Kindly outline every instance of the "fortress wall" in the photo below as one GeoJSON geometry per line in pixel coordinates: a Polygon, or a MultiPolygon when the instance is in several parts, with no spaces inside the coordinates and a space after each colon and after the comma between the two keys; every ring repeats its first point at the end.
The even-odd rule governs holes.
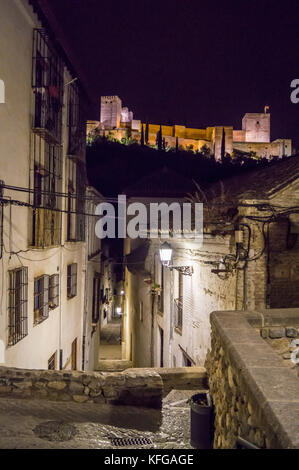
{"type": "Polygon", "coordinates": [[[175,130],[175,136],[183,138],[185,137],[185,128],[186,130],[185,126],[180,125],[176,125],[174,126],[175,130]]]}
{"type": "Polygon", "coordinates": [[[239,150],[245,152],[256,152],[257,156],[262,157],[268,158],[271,156],[277,156],[282,157],[283,155],[290,156],[292,152],[292,147],[290,139],[278,139],[270,143],[256,142],[234,142],[233,145],[234,149],[239,150]]]}
{"type": "Polygon", "coordinates": [[[272,155],[276,155],[281,156],[285,155],[287,156],[291,156],[292,152],[292,143],[291,139],[276,139],[275,141],[271,142],[271,149],[272,155]]]}
{"type": "Polygon", "coordinates": [[[198,139],[206,139],[206,130],[204,129],[186,128],[185,131],[185,138],[198,139]]]}
{"type": "Polygon", "coordinates": [[[233,130],[233,142],[245,142],[246,140],[246,131],[244,130],[233,130]]]}
{"type": "Polygon", "coordinates": [[[256,154],[260,157],[266,157],[268,158],[271,154],[271,144],[269,143],[244,142],[243,142],[234,142],[233,144],[233,148],[244,152],[256,152],[256,154]]]}

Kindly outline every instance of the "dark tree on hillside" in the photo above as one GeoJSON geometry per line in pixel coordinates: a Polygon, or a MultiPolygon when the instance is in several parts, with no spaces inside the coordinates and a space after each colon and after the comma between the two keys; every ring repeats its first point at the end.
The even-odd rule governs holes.
{"type": "Polygon", "coordinates": [[[149,125],[147,121],[145,129],[145,141],[146,145],[148,145],[149,139],[149,125]]]}
{"type": "Polygon", "coordinates": [[[225,156],[225,131],[223,127],[222,137],[221,148],[221,160],[223,163],[225,156]]]}
{"type": "Polygon", "coordinates": [[[87,170],[89,183],[100,191],[105,196],[115,196],[145,176],[154,172],[158,172],[165,166],[191,180],[196,180],[204,190],[212,183],[233,176],[239,175],[256,168],[274,164],[266,159],[256,160],[251,158],[233,159],[229,156],[225,156],[223,164],[220,160],[216,162],[213,153],[209,158],[204,150],[196,154],[181,149],[177,138],[176,152],[155,149],[149,146],[133,143],[125,145],[121,143],[112,141],[99,135],[87,148],[87,170]]]}
{"type": "Polygon", "coordinates": [[[141,146],[144,146],[144,130],[143,125],[142,123],[141,133],[141,137],[140,142],[141,146]]]}
{"type": "Polygon", "coordinates": [[[176,137],[176,152],[178,152],[179,148],[178,141],[178,137],[176,137]]]}
{"type": "Polygon", "coordinates": [[[162,150],[162,127],[160,124],[160,129],[157,134],[157,144],[158,150],[162,150]]]}

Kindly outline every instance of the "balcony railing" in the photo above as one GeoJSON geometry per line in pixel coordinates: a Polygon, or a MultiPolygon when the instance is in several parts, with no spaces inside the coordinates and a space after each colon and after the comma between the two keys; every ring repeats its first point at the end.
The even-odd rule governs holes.
{"type": "Polygon", "coordinates": [[[49,209],[37,208],[33,210],[33,246],[41,248],[59,245],[61,242],[61,212],[49,209]]]}
{"type": "Polygon", "coordinates": [[[68,127],[68,148],[67,153],[69,157],[75,157],[80,158],[84,157],[84,153],[86,144],[86,120],[84,116],[83,110],[82,99],[81,95],[80,88],[76,83],[72,83],[68,88],[68,119],[67,123],[68,127]]]}
{"type": "Polygon", "coordinates": [[[41,136],[50,143],[61,143],[61,137],[62,117],[63,95],[63,74],[64,66],[62,60],[55,50],[45,30],[43,29],[35,29],[33,39],[32,76],[32,86],[34,97],[34,112],[32,126],[33,131],[41,136]]]}

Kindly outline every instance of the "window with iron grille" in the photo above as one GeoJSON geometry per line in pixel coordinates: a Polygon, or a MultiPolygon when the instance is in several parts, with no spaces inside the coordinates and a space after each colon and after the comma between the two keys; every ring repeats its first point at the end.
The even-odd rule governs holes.
{"type": "Polygon", "coordinates": [[[99,274],[97,272],[93,280],[93,294],[92,315],[92,322],[96,324],[99,320],[100,312],[100,292],[101,294],[100,287],[101,279],[99,274]]]}
{"type": "Polygon", "coordinates": [[[77,241],[85,241],[85,218],[84,214],[85,210],[85,175],[86,173],[84,164],[80,162],[77,162],[77,176],[76,185],[77,189],[76,210],[76,237],[77,241]]]}
{"type": "Polygon", "coordinates": [[[84,116],[80,88],[76,82],[68,86],[68,118],[67,122],[68,128],[68,146],[67,155],[72,156],[83,157],[86,143],[86,120],[84,116]]]}
{"type": "Polygon", "coordinates": [[[61,207],[61,198],[57,197],[57,193],[61,192],[62,185],[61,170],[61,147],[50,144],[39,136],[33,134],[32,139],[33,173],[33,189],[32,202],[34,206],[33,213],[33,221],[32,242],[33,246],[42,247],[57,245],[61,243],[61,214],[59,210],[61,207]]]}
{"type": "Polygon", "coordinates": [[[57,356],[56,352],[49,358],[48,363],[48,370],[55,370],[57,368],[56,363],[56,358],[57,356]]]}
{"type": "Polygon", "coordinates": [[[61,213],[54,209],[60,209],[60,198],[56,197],[57,192],[61,192],[61,147],[62,125],[62,113],[64,82],[63,76],[64,72],[64,64],[44,29],[35,29],[33,35],[32,79],[33,101],[33,114],[31,148],[33,162],[31,167],[33,187],[32,202],[34,206],[32,218],[33,222],[32,241],[33,246],[40,247],[54,246],[60,244],[61,224],[61,213]]]}
{"type": "Polygon", "coordinates": [[[179,272],[178,275],[178,298],[174,300],[175,306],[175,327],[180,331],[182,331],[183,325],[183,274],[179,272]]]}
{"type": "Polygon", "coordinates": [[[34,324],[37,324],[48,318],[49,314],[49,275],[44,275],[39,277],[34,280],[34,324]]]}
{"type": "Polygon", "coordinates": [[[59,274],[54,274],[50,276],[49,283],[49,306],[52,310],[59,306],[59,274]]]}
{"type": "Polygon", "coordinates": [[[15,344],[28,334],[28,315],[27,311],[28,303],[28,267],[22,267],[17,269],[9,271],[9,287],[8,292],[9,296],[8,305],[8,345],[10,346],[15,344]]]}
{"type": "Polygon", "coordinates": [[[73,159],[69,158],[68,161],[68,205],[67,228],[67,241],[85,241],[85,218],[84,214],[85,210],[85,166],[84,164],[73,159]]]}
{"type": "Polygon", "coordinates": [[[68,298],[72,298],[76,296],[77,294],[77,263],[74,263],[67,266],[67,296],[68,298]]]}
{"type": "Polygon", "coordinates": [[[53,46],[45,29],[35,29],[33,36],[32,78],[32,85],[34,101],[34,111],[32,127],[34,132],[40,135],[48,141],[55,143],[61,143],[62,117],[63,95],[63,77],[64,65],[61,58],[53,46]]]}

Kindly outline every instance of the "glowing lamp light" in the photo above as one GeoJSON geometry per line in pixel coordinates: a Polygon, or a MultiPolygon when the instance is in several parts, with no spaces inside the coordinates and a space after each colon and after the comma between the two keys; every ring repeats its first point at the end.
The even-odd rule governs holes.
{"type": "Polygon", "coordinates": [[[121,290],[120,293],[120,295],[124,295],[124,290],[121,290]]]}
{"type": "Polygon", "coordinates": [[[162,263],[166,265],[169,264],[172,258],[172,250],[173,252],[171,245],[166,242],[164,242],[161,246],[159,251],[160,253],[160,259],[162,263]]]}
{"type": "Polygon", "coordinates": [[[119,316],[121,313],[121,308],[119,307],[116,308],[116,312],[119,316]]]}
{"type": "Polygon", "coordinates": [[[162,265],[168,268],[172,271],[174,269],[178,271],[182,274],[185,275],[192,276],[193,272],[193,267],[191,266],[175,266],[171,265],[172,254],[173,250],[170,244],[166,242],[164,242],[161,246],[159,250],[160,254],[160,258],[162,265]]]}

